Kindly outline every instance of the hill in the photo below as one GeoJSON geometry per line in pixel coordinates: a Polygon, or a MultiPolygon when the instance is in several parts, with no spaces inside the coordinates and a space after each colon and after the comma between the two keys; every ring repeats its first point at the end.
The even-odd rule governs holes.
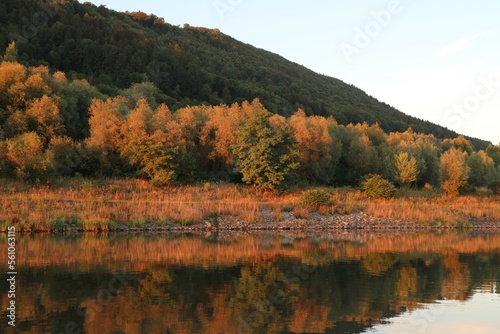
{"type": "MultiPolygon", "coordinates": [[[[280,56],[238,41],[217,30],[193,27],[186,24],[182,27],[170,25],[159,17],[138,12],[122,13],[86,2],[82,4],[74,0],[0,0],[0,50],[4,50],[12,40],[16,41],[20,61],[26,65],[48,65],[51,69],[70,73],[72,78],[85,78],[103,93],[112,96],[136,82],[152,81],[161,91],[160,102],[166,102],[174,110],[187,105],[232,103],[252,100],[258,97],[266,108],[281,115],[289,116],[300,107],[309,115],[332,115],[341,124],[368,122],[372,124],[377,122],[387,132],[403,132],[410,127],[416,132],[432,134],[441,139],[458,137],[457,133],[433,123],[409,116],[374,98],[357,88],[334,78],[318,74],[304,67],[289,61],[280,56]]],[[[468,137],[477,149],[485,149],[490,142],[468,137]]]]}

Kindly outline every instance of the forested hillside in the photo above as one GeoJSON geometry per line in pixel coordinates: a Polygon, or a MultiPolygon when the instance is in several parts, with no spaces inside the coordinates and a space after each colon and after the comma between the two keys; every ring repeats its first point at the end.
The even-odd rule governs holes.
{"type": "MultiPolygon", "coordinates": [[[[197,28],[186,25],[182,28],[166,23],[160,18],[142,13],[121,13],[87,3],[82,4],[73,0],[0,0],[0,50],[4,50],[12,40],[16,42],[19,62],[27,66],[47,65],[52,72],[59,70],[66,73],[70,79],[85,79],[101,93],[112,97],[134,83],[151,82],[160,90],[156,93],[157,102],[165,102],[174,111],[185,106],[206,104],[213,105],[239,103],[259,98],[265,108],[274,113],[289,117],[300,107],[308,115],[334,116],[337,122],[344,125],[366,122],[370,124],[378,123],[385,132],[404,132],[410,127],[416,132],[434,135],[438,139],[458,137],[456,133],[437,125],[408,116],[368,95],[364,92],[339,80],[318,74],[274,54],[237,41],[217,30],[197,28]]],[[[468,138],[477,149],[484,149],[490,144],[482,140],[468,138]]]]}

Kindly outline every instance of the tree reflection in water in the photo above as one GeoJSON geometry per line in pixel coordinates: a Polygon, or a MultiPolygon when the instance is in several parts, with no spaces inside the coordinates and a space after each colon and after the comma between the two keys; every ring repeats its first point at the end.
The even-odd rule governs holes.
{"type": "MultiPolygon", "coordinates": [[[[344,238],[313,236],[287,237],[268,235],[248,235],[222,240],[192,236],[116,236],[81,236],[74,238],[40,236],[18,238],[18,257],[17,332],[24,333],[340,333],[360,333],[391,319],[421,311],[430,305],[441,305],[445,300],[472,301],[479,290],[498,295],[500,280],[500,235],[422,234],[372,237],[360,235],[344,238]],[[124,283],[116,278],[117,273],[124,273],[124,283]]],[[[5,294],[1,297],[1,315],[4,319],[8,300],[5,294]]],[[[2,332],[7,332],[6,322],[1,322],[2,332]]],[[[0,242],[5,244],[5,236],[0,236],[0,242]]],[[[0,261],[7,261],[3,253],[0,261]]]]}

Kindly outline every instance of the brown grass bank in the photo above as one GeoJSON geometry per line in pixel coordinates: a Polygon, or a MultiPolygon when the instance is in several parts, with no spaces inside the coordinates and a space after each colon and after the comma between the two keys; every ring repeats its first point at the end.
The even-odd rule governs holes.
{"type": "Polygon", "coordinates": [[[304,204],[301,199],[303,189],[297,189],[282,195],[261,192],[251,187],[240,185],[206,183],[201,185],[176,187],[161,189],[151,187],[146,181],[131,179],[105,179],[93,180],[73,178],[61,180],[51,185],[32,185],[17,181],[0,179],[0,230],[5,231],[7,227],[14,224],[18,230],[33,231],[48,231],[73,229],[91,231],[131,228],[144,229],[152,225],[159,227],[174,226],[190,226],[207,221],[212,221],[217,217],[233,217],[239,220],[256,224],[282,220],[288,217],[308,220],[314,215],[339,215],[363,212],[375,218],[386,218],[389,224],[401,220],[415,222],[425,227],[472,227],[471,222],[475,222],[474,226],[497,226],[500,221],[500,196],[482,195],[449,198],[432,191],[406,191],[393,199],[383,200],[370,199],[356,189],[322,188],[330,194],[331,204],[318,207],[304,204]]]}

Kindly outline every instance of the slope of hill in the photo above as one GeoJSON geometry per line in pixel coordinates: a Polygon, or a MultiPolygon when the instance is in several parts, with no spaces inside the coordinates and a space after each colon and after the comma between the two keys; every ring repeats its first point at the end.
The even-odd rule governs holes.
{"type": "MultiPolygon", "coordinates": [[[[440,138],[458,137],[457,133],[432,123],[406,115],[360,90],[337,79],[315,73],[280,56],[238,41],[216,30],[192,27],[186,24],[183,28],[168,24],[156,16],[142,13],[121,13],[88,3],[81,4],[74,0],[0,0],[0,50],[4,50],[10,41],[15,40],[18,48],[20,61],[28,65],[46,64],[52,69],[71,73],[73,77],[86,78],[103,93],[112,95],[136,82],[151,81],[165,94],[161,97],[173,109],[188,105],[205,103],[214,104],[250,101],[258,97],[266,107],[273,112],[288,116],[300,107],[309,115],[332,115],[341,124],[364,122],[373,123],[378,122],[385,131],[405,131],[409,126],[416,132],[431,133],[440,138]]],[[[489,143],[479,139],[469,138],[478,149],[485,149],[489,143]]]]}

